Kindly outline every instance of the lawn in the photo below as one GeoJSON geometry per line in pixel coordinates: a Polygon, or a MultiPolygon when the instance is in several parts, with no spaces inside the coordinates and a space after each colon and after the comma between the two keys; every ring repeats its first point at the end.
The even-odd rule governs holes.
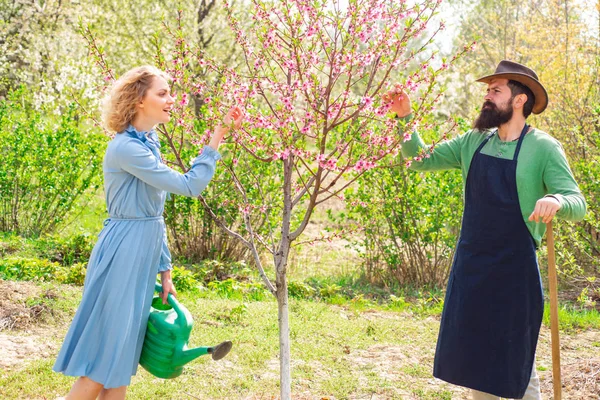
{"type": "MultiPolygon", "coordinates": [[[[326,302],[291,299],[292,386],[295,399],[466,399],[466,391],[435,379],[431,374],[439,317],[415,312],[410,307],[401,312],[393,311],[382,306],[358,307],[352,302],[336,306],[326,302]]],[[[233,340],[233,350],[225,359],[216,362],[208,357],[201,357],[187,365],[182,376],[172,380],[156,379],[141,368],[131,382],[128,399],[276,399],[278,394],[278,343],[276,303],[269,299],[262,301],[231,300],[212,293],[182,293],[179,298],[196,318],[189,346],[216,344],[223,340],[233,340]]],[[[13,304],[21,303],[28,307],[40,306],[43,311],[36,317],[17,328],[0,331],[0,342],[6,351],[0,375],[0,399],[53,399],[67,392],[73,380],[51,371],[52,364],[81,294],[81,287],[43,283],[1,281],[0,289],[11,296],[13,304]]],[[[563,377],[565,398],[580,399],[594,399],[600,387],[600,334],[596,329],[562,332],[563,377]]],[[[538,351],[538,369],[546,396],[551,394],[551,360],[548,328],[543,326],[538,351]]]]}

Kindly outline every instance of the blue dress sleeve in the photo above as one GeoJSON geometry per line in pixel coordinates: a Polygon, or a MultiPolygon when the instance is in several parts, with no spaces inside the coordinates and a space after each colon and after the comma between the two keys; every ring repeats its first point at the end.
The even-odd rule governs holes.
{"type": "Polygon", "coordinates": [[[123,142],[115,151],[120,168],[136,177],[151,186],[172,193],[189,197],[197,197],[206,187],[214,175],[216,162],[220,157],[220,153],[209,146],[205,146],[201,154],[193,160],[190,170],[184,174],[175,171],[164,164],[140,141],[133,139],[123,142]]]}
{"type": "Polygon", "coordinates": [[[166,229],[165,225],[165,230],[163,235],[163,239],[160,259],[158,272],[162,272],[167,271],[172,269],[171,259],[171,255],[170,251],[168,247],[168,241],[166,229]]]}

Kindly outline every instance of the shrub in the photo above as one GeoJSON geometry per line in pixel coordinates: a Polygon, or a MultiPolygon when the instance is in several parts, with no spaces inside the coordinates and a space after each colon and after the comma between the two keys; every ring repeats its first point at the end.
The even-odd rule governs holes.
{"type": "Polygon", "coordinates": [[[429,286],[444,285],[447,279],[460,226],[462,206],[462,182],[460,171],[447,171],[435,173],[418,173],[399,167],[395,169],[384,169],[370,171],[359,180],[357,188],[347,192],[346,197],[349,201],[349,213],[364,229],[364,236],[356,242],[356,247],[362,257],[366,277],[369,281],[391,286],[399,285],[429,286]]]}
{"type": "Polygon", "coordinates": [[[33,259],[14,257],[11,257],[0,260],[0,278],[2,279],[34,281],[51,281],[55,279],[56,271],[61,267],[58,263],[47,260],[39,259],[33,259]]]}
{"type": "Polygon", "coordinates": [[[82,286],[84,282],[86,273],[86,263],[76,263],[70,266],[63,266],[56,262],[43,259],[15,257],[11,257],[0,260],[0,279],[11,280],[38,281],[42,281],[46,282],[53,281],[60,283],[82,286]]]}
{"type": "Polygon", "coordinates": [[[0,194],[0,231],[11,232],[27,237],[36,236],[54,231],[58,224],[63,221],[76,203],[88,189],[97,187],[100,181],[101,156],[106,139],[103,135],[95,133],[85,134],[80,125],[74,107],[69,108],[61,116],[47,115],[43,111],[37,111],[28,106],[26,89],[22,88],[9,93],[6,100],[0,101],[0,194]]]}
{"type": "Polygon", "coordinates": [[[92,236],[85,234],[78,234],[76,235],[62,237],[57,235],[49,236],[45,236],[35,241],[35,248],[41,257],[69,266],[75,263],[84,263],[88,261],[92,251],[94,244],[92,236]]]}
{"type": "Polygon", "coordinates": [[[316,289],[311,286],[305,282],[299,281],[290,280],[288,283],[288,292],[290,297],[301,299],[306,299],[314,297],[316,293],[316,289]]]}
{"type": "Polygon", "coordinates": [[[191,271],[182,267],[174,266],[173,268],[171,277],[175,286],[176,290],[181,291],[188,291],[196,289],[202,285],[199,281],[197,275],[191,271]]]}

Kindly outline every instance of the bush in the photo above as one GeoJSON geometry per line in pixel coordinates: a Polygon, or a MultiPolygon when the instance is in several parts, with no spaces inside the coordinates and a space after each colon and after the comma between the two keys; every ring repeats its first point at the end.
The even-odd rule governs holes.
{"type": "Polygon", "coordinates": [[[197,276],[193,272],[182,267],[174,266],[172,272],[171,276],[176,290],[181,291],[188,291],[196,289],[202,285],[197,276]]]}
{"type": "Polygon", "coordinates": [[[54,231],[58,224],[63,221],[76,203],[88,189],[97,187],[100,181],[101,158],[106,138],[99,133],[86,134],[82,131],[73,106],[60,116],[45,115],[43,111],[37,111],[28,106],[25,88],[10,92],[6,100],[0,101],[0,194],[0,231],[11,232],[27,237],[36,236],[54,231]]]}
{"type": "Polygon", "coordinates": [[[11,257],[0,260],[0,279],[9,280],[40,281],[46,282],[53,281],[60,283],[68,284],[83,285],[86,273],[86,263],[77,263],[70,266],[63,266],[58,263],[43,259],[31,258],[11,257]]]}
{"type": "Polygon", "coordinates": [[[67,284],[71,284],[79,286],[83,286],[85,279],[87,268],[87,263],[76,263],[69,266],[63,266],[59,267],[55,273],[55,278],[58,283],[67,284]]]}
{"type": "Polygon", "coordinates": [[[38,252],[40,257],[54,261],[67,266],[77,263],[84,263],[88,261],[93,249],[94,243],[91,236],[86,234],[79,234],[71,236],[63,237],[57,235],[53,236],[45,236],[35,241],[35,248],[38,252]]]}
{"type": "Polygon", "coordinates": [[[33,281],[51,281],[55,280],[56,271],[60,268],[60,264],[48,260],[38,259],[32,259],[15,257],[11,257],[0,260],[0,278],[3,279],[33,281]]]}
{"type": "Polygon", "coordinates": [[[355,244],[363,260],[366,278],[370,281],[388,286],[404,285],[423,286],[441,286],[446,282],[453,257],[456,242],[460,227],[462,207],[462,179],[459,171],[448,171],[433,173],[417,173],[402,167],[394,169],[381,169],[369,171],[358,182],[357,188],[347,191],[346,196],[348,200],[350,216],[356,219],[364,229],[364,236],[355,244]]]}

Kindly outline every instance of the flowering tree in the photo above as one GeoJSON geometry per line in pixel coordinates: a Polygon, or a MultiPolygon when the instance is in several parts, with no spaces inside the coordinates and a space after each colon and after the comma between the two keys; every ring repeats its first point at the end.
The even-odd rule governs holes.
{"type": "Polygon", "coordinates": [[[277,298],[279,317],[281,384],[281,399],[290,399],[291,389],[288,296],[286,274],[290,249],[304,231],[316,207],[333,197],[338,196],[365,171],[378,167],[394,166],[400,143],[406,138],[398,134],[397,121],[388,117],[389,105],[379,101],[392,82],[400,81],[396,89],[415,93],[414,118],[404,130],[409,133],[423,116],[431,112],[441,95],[435,91],[436,76],[456,58],[439,60],[427,47],[444,27],[442,23],[430,27],[441,0],[425,0],[416,2],[371,0],[329,1],[319,0],[251,0],[251,23],[243,24],[229,4],[225,3],[229,23],[244,57],[237,66],[223,66],[215,62],[200,48],[188,44],[179,25],[165,28],[175,41],[175,52],[167,56],[159,52],[157,63],[174,77],[174,83],[180,93],[176,113],[179,117],[173,127],[161,127],[162,136],[180,168],[185,169],[182,154],[187,142],[200,146],[208,141],[211,125],[221,120],[221,112],[233,104],[243,105],[247,111],[246,123],[241,130],[232,132],[224,152],[223,165],[232,189],[226,201],[217,207],[236,207],[243,222],[234,230],[206,198],[200,197],[208,211],[221,227],[248,247],[266,287],[277,298]],[[265,250],[271,255],[275,272],[275,284],[269,279],[260,256],[265,250]],[[201,130],[191,110],[200,107],[206,117],[201,130]],[[202,83],[193,78],[200,74],[208,79],[202,83]]]}

